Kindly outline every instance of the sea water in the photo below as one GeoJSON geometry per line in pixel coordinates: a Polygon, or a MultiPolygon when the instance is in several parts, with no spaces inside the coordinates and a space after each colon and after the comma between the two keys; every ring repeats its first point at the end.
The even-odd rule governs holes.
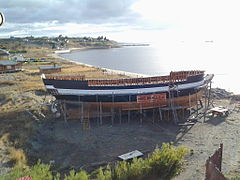
{"type": "Polygon", "coordinates": [[[213,81],[213,87],[219,87],[235,93],[240,93],[240,81],[238,84],[238,77],[240,73],[240,53],[239,49],[240,45],[233,44],[229,44],[225,42],[206,41],[198,42],[188,42],[181,41],[177,42],[168,42],[153,44],[148,45],[150,46],[135,46],[119,48],[101,49],[94,49],[77,51],[67,54],[61,54],[62,57],[75,61],[99,67],[107,68],[135,73],[144,74],[151,76],[160,75],[167,75],[170,71],[193,70],[205,70],[206,72],[215,74],[213,81]]]}

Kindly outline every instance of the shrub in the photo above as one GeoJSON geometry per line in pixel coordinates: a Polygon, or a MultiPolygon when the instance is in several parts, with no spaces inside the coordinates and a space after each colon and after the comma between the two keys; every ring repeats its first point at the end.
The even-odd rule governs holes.
{"type": "Polygon", "coordinates": [[[0,176],[0,180],[12,180],[26,176],[26,170],[22,168],[15,168],[11,170],[11,172],[6,175],[2,175],[0,176]]]}
{"type": "Polygon", "coordinates": [[[9,174],[5,175],[3,179],[8,180],[12,180],[26,176],[28,176],[32,177],[33,180],[52,180],[53,176],[52,177],[52,172],[50,170],[50,165],[44,164],[39,160],[38,163],[30,168],[26,167],[15,167],[9,174]]]}
{"type": "Polygon", "coordinates": [[[101,166],[99,169],[97,169],[96,179],[99,180],[111,180],[112,178],[112,174],[110,166],[108,165],[104,171],[101,166]]]}
{"type": "Polygon", "coordinates": [[[134,158],[132,162],[129,165],[128,175],[128,179],[140,179],[146,176],[146,175],[150,169],[150,168],[149,164],[147,160],[148,159],[144,160],[141,158],[134,158]]]}
{"type": "Polygon", "coordinates": [[[67,175],[66,177],[66,174],[64,180],[88,180],[89,179],[88,176],[89,176],[86,171],[81,170],[79,173],[78,171],[78,173],[73,170],[71,170],[68,177],[67,175]]]}
{"type": "Polygon", "coordinates": [[[147,160],[149,164],[150,168],[150,173],[159,176],[163,177],[166,179],[170,179],[180,173],[182,169],[181,168],[183,164],[183,158],[187,153],[188,151],[186,147],[181,146],[176,148],[170,144],[168,143],[164,143],[161,148],[162,149],[156,148],[155,151],[153,153],[147,160]]]}
{"type": "Polygon", "coordinates": [[[128,179],[127,178],[129,174],[128,173],[129,167],[128,162],[124,161],[120,161],[115,167],[113,171],[114,175],[113,173],[113,179],[122,180],[128,179]]]}
{"type": "Polygon", "coordinates": [[[40,159],[37,164],[32,167],[31,166],[30,172],[28,176],[30,176],[34,179],[32,180],[52,180],[53,176],[52,177],[52,172],[50,170],[50,165],[41,163],[40,159]]]}
{"type": "MultiPolygon", "coordinates": [[[[183,161],[184,156],[186,155],[188,151],[186,147],[180,146],[176,148],[170,144],[166,143],[167,144],[163,144],[161,148],[156,148],[152,154],[146,159],[138,158],[133,159],[132,162],[122,161],[118,162],[112,169],[109,165],[104,168],[101,167],[92,173],[89,179],[90,175],[85,171],[76,172],[72,169],[69,173],[69,175],[65,175],[64,180],[87,180],[91,179],[98,180],[133,180],[131,179],[137,180],[153,178],[152,179],[160,178],[168,180],[172,178],[180,173],[182,169],[183,161]]],[[[16,167],[2,179],[6,180],[10,180],[15,179],[26,176],[31,176],[35,180],[53,180],[60,180],[60,175],[58,172],[54,177],[50,169],[50,165],[42,164],[39,160],[36,165],[30,168],[27,167],[23,168],[16,167]]]]}

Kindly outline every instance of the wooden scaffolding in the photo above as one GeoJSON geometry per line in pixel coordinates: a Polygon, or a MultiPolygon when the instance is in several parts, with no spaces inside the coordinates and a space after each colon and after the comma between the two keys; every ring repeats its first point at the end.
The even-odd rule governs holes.
{"type": "MultiPolygon", "coordinates": [[[[103,125],[107,120],[113,125],[116,124],[122,124],[123,122],[130,123],[134,119],[138,119],[141,125],[145,119],[151,119],[150,121],[153,123],[157,123],[165,121],[170,122],[177,124],[181,123],[181,120],[186,120],[186,117],[191,118],[190,116],[197,118],[199,114],[199,109],[202,109],[204,107],[204,122],[205,120],[207,111],[212,103],[211,96],[211,81],[205,87],[201,87],[203,91],[204,102],[204,106],[201,100],[202,96],[198,89],[196,89],[196,93],[191,95],[190,93],[188,96],[188,103],[182,106],[175,102],[175,98],[178,97],[178,87],[174,83],[169,86],[168,97],[168,104],[166,107],[160,106],[156,106],[156,103],[152,105],[153,108],[144,109],[142,103],[138,103],[138,109],[133,109],[130,107],[127,109],[122,109],[116,106],[114,94],[112,94],[112,100],[110,108],[106,109],[101,101],[97,98],[97,106],[92,106],[88,103],[82,102],[80,98],[76,101],[72,101],[60,100],[58,101],[61,112],[63,118],[66,123],[71,119],[77,119],[81,122],[83,130],[89,130],[93,121],[99,126],[103,125]],[[74,111],[70,106],[75,106],[74,111]]],[[[128,96],[128,101],[131,102],[131,95],[128,96]]]]}

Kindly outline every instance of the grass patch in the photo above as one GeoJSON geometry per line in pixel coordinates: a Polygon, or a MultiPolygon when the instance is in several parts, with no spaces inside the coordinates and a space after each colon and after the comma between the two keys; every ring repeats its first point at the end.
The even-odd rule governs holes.
{"type": "Polygon", "coordinates": [[[20,168],[25,168],[26,166],[27,161],[26,156],[23,150],[21,149],[10,148],[9,151],[11,160],[14,161],[15,165],[15,167],[20,168]]]}
{"type": "Polygon", "coordinates": [[[0,86],[1,87],[7,86],[11,86],[15,84],[13,81],[1,81],[0,86]]]}
{"type": "Polygon", "coordinates": [[[0,139],[0,147],[6,145],[4,144],[9,144],[9,138],[10,134],[9,133],[5,133],[5,135],[4,133],[0,139]]]}

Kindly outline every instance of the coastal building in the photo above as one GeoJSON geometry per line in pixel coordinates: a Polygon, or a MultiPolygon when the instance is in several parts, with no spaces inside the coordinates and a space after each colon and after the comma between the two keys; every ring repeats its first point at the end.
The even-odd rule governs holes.
{"type": "Polygon", "coordinates": [[[0,73],[4,73],[13,72],[21,71],[22,69],[21,63],[16,62],[9,60],[1,60],[0,63],[0,73]]]}
{"type": "Polygon", "coordinates": [[[40,66],[39,69],[40,73],[48,74],[53,73],[61,72],[61,69],[62,67],[58,65],[55,64],[53,65],[40,66]]]}
{"type": "Polygon", "coordinates": [[[9,54],[10,56],[9,52],[3,49],[0,49],[0,60],[8,60],[9,58],[9,54]]]}
{"type": "Polygon", "coordinates": [[[19,62],[26,62],[26,59],[22,56],[24,55],[16,55],[10,58],[13,60],[19,62]]]}

